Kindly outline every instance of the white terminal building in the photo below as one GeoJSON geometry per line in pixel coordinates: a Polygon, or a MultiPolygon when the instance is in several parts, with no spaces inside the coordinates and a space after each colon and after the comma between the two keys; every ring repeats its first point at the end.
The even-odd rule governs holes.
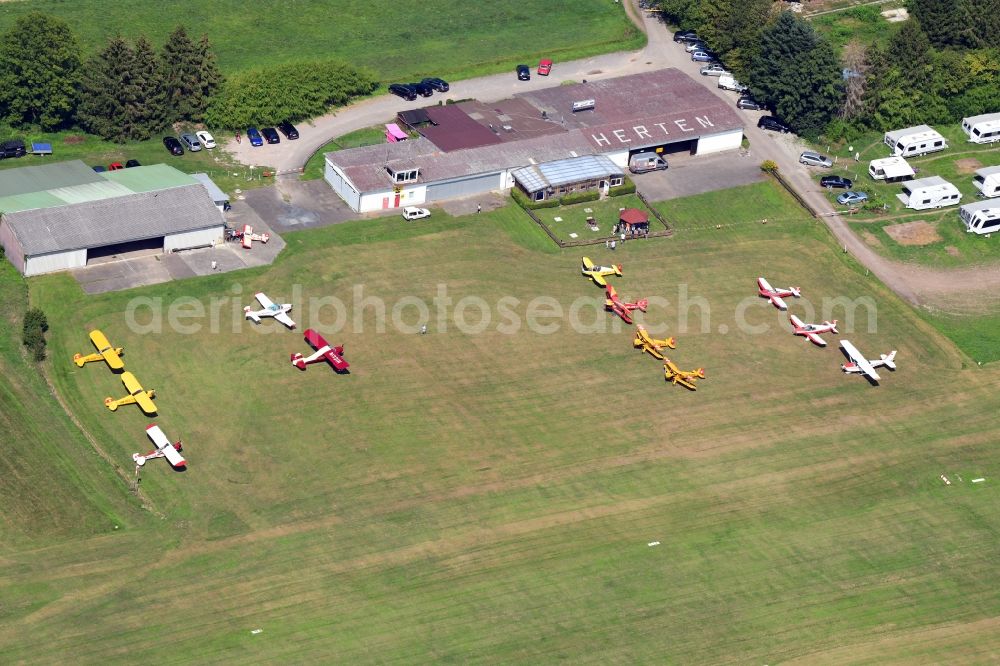
{"type": "Polygon", "coordinates": [[[516,94],[513,98],[487,103],[473,101],[427,107],[399,113],[397,122],[420,135],[415,139],[326,153],[325,179],[353,210],[363,212],[393,209],[509,189],[515,185],[514,171],[558,161],[561,171],[572,170],[572,160],[581,158],[581,179],[563,178],[550,194],[556,196],[575,190],[610,187],[617,175],[608,170],[608,178],[593,178],[594,156],[602,156],[621,169],[627,168],[630,156],[639,152],[705,154],[739,149],[743,138],[743,121],[727,103],[676,68],[563,86],[516,94]]]}

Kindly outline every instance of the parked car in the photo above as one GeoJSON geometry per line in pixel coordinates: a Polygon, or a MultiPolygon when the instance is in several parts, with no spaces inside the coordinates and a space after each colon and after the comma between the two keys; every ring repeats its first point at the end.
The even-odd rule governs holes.
{"type": "Polygon", "coordinates": [[[208,132],[203,130],[196,132],[196,135],[199,140],[204,148],[209,149],[215,148],[217,144],[213,136],[208,132]]]}
{"type": "Polygon", "coordinates": [[[449,84],[441,78],[433,77],[427,77],[422,80],[423,84],[431,86],[436,92],[448,92],[450,88],[449,84]]]}
{"type": "Polygon", "coordinates": [[[0,159],[13,158],[19,158],[25,156],[27,151],[23,140],[19,139],[14,139],[3,142],[0,146],[0,159]]]}
{"type": "Polygon", "coordinates": [[[833,163],[830,158],[814,151],[804,151],[800,154],[799,163],[811,166],[818,166],[827,168],[832,167],[833,163]]]}
{"type": "Polygon", "coordinates": [[[246,135],[252,146],[259,147],[263,145],[263,139],[259,130],[255,127],[249,127],[247,130],[246,135]]]}
{"type": "Polygon", "coordinates": [[[717,86],[721,89],[743,93],[747,89],[747,86],[742,84],[738,81],[730,74],[726,74],[719,77],[717,86]]]}
{"type": "Polygon", "coordinates": [[[820,182],[820,186],[827,188],[841,188],[850,190],[854,183],[849,179],[841,176],[831,175],[821,177],[820,182]]]}
{"type": "Polygon", "coordinates": [[[430,216],[431,214],[428,209],[415,207],[405,207],[403,210],[402,216],[409,221],[425,218],[430,216]]]}
{"type": "Polygon", "coordinates": [[[714,53],[699,50],[692,53],[691,56],[692,61],[709,63],[717,61],[714,53]]]}
{"type": "Polygon", "coordinates": [[[280,143],[280,138],[277,131],[272,127],[265,127],[260,130],[261,134],[268,144],[276,144],[280,143]]]}
{"type": "Polygon", "coordinates": [[[539,63],[537,69],[537,74],[542,76],[546,76],[550,75],[553,63],[552,59],[542,59],[539,63]]]}
{"type": "Polygon", "coordinates": [[[758,121],[757,126],[762,129],[784,133],[788,133],[792,130],[775,116],[762,116],[758,121]]]}
{"type": "Polygon", "coordinates": [[[679,43],[698,40],[697,34],[693,31],[687,30],[679,31],[673,34],[673,42],[679,43]]]}
{"type": "Polygon", "coordinates": [[[737,101],[737,106],[739,109],[750,110],[762,110],[764,107],[751,96],[743,95],[737,101]]]}
{"type": "Polygon", "coordinates": [[[125,164],[126,169],[127,168],[132,168],[141,166],[141,164],[138,160],[134,159],[129,159],[125,164]]]}
{"type": "Polygon", "coordinates": [[[860,205],[868,201],[868,196],[865,192],[853,191],[847,191],[838,196],[837,199],[838,204],[852,206],[860,205]]]}
{"type": "Polygon", "coordinates": [[[185,133],[180,136],[181,141],[190,152],[196,152],[202,150],[201,143],[195,135],[189,133],[185,133]]]}
{"type": "Polygon", "coordinates": [[[530,79],[530,70],[527,65],[520,64],[516,66],[516,72],[518,80],[526,81],[530,79]]]}
{"type": "Polygon", "coordinates": [[[700,74],[704,76],[722,76],[730,73],[719,63],[711,63],[701,67],[700,74]]]}
{"type": "Polygon", "coordinates": [[[96,166],[92,166],[93,171],[97,173],[102,173],[107,171],[106,167],[102,165],[94,165],[96,166]]]}
{"type": "Polygon", "coordinates": [[[108,166],[108,170],[110,171],[123,170],[125,167],[119,162],[113,162],[108,166]]]}
{"type": "Polygon", "coordinates": [[[162,142],[166,149],[174,156],[180,156],[184,154],[184,150],[180,142],[173,136],[163,137],[162,142]]]}
{"type": "Polygon", "coordinates": [[[414,82],[407,85],[412,88],[420,95],[426,97],[432,96],[434,92],[434,88],[429,85],[422,82],[414,82]]]}
{"type": "Polygon", "coordinates": [[[702,50],[706,51],[709,50],[708,45],[704,41],[698,40],[687,42],[684,48],[686,52],[691,53],[695,51],[702,50]]]}
{"type": "Polygon", "coordinates": [[[395,83],[397,84],[392,84],[388,87],[388,91],[391,93],[409,101],[417,100],[417,92],[408,85],[395,83]]]}
{"type": "Polygon", "coordinates": [[[289,140],[294,140],[299,138],[299,134],[297,130],[290,122],[286,120],[277,125],[277,129],[289,140]]]}

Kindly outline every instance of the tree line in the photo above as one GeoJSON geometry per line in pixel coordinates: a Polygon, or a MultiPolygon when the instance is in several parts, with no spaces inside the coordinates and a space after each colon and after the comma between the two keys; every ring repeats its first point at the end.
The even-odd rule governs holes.
{"type": "MultiPolygon", "coordinates": [[[[965,116],[1000,111],[1000,0],[909,0],[910,18],[894,28],[884,45],[851,41],[839,55],[829,40],[808,21],[784,9],[784,3],[774,0],[657,0],[664,19],[680,28],[694,30],[740,79],[749,85],[754,97],[790,125],[799,134],[813,139],[821,135],[836,139],[872,130],[884,131],[910,125],[954,122],[965,116]]],[[[882,22],[878,8],[858,7],[846,11],[850,17],[863,22],[882,22]]]]}

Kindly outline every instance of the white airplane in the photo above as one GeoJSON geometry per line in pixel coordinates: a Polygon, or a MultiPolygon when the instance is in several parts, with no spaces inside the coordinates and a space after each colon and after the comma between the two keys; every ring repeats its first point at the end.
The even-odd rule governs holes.
{"type": "Polygon", "coordinates": [[[137,453],[133,454],[133,459],[138,467],[143,466],[147,460],[161,457],[166,458],[169,464],[175,468],[185,468],[186,462],[179,452],[183,449],[181,442],[171,443],[157,424],[150,424],[146,430],[147,434],[154,444],[156,448],[155,450],[145,454],[141,454],[137,453]]]}
{"type": "Polygon", "coordinates": [[[804,324],[795,314],[789,316],[790,321],[794,328],[794,334],[804,336],[818,346],[825,347],[827,343],[819,335],[819,333],[831,332],[838,333],[836,328],[837,320],[829,321],[825,321],[821,324],[804,324]]]}
{"type": "Polygon", "coordinates": [[[760,295],[767,298],[780,310],[786,310],[787,306],[783,300],[783,297],[792,296],[796,298],[801,297],[800,288],[796,287],[780,288],[773,288],[764,277],[758,277],[758,290],[760,295]]]}
{"type": "Polygon", "coordinates": [[[838,342],[850,358],[850,362],[842,365],[842,369],[846,372],[851,373],[862,373],[874,381],[879,381],[880,377],[875,370],[875,367],[884,366],[892,370],[897,369],[894,361],[896,354],[896,350],[891,351],[888,355],[882,354],[879,359],[870,360],[865,358],[856,348],[852,343],[846,340],[841,340],[838,342]]]}
{"type": "Polygon", "coordinates": [[[255,297],[263,309],[254,311],[251,306],[246,306],[244,310],[246,314],[246,318],[260,324],[260,317],[272,317],[290,329],[294,329],[296,324],[286,313],[292,309],[292,304],[276,304],[269,299],[263,292],[255,293],[255,297]]]}

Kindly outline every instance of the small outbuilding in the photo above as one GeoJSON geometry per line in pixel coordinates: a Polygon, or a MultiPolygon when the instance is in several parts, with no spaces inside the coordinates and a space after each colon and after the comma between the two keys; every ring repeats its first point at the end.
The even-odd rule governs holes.
{"type": "Polygon", "coordinates": [[[604,194],[611,188],[623,184],[624,176],[622,170],[609,158],[603,155],[586,155],[514,169],[511,174],[516,184],[531,200],[538,201],[560,197],[575,191],[588,191],[596,188],[604,194]]]}
{"type": "Polygon", "coordinates": [[[229,196],[218,187],[211,179],[209,175],[205,173],[196,173],[190,175],[196,180],[201,182],[218,209],[222,211],[228,210],[230,201],[229,196]]]}
{"type": "Polygon", "coordinates": [[[649,217],[647,213],[635,208],[626,208],[621,211],[619,215],[619,220],[614,229],[615,234],[624,234],[627,236],[644,236],[648,235],[649,229],[649,217]]]}

